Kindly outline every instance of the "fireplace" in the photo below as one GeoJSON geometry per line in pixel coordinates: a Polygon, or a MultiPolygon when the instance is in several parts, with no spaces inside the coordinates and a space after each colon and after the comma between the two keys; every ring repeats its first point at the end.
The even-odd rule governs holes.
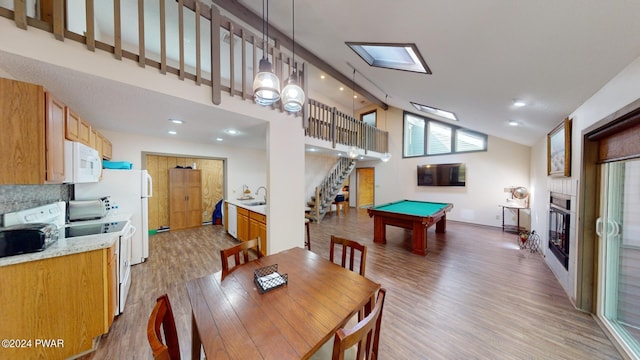
{"type": "Polygon", "coordinates": [[[564,194],[551,193],[550,199],[549,218],[549,249],[563,265],[565,269],[568,269],[570,242],[570,198],[564,194]]]}

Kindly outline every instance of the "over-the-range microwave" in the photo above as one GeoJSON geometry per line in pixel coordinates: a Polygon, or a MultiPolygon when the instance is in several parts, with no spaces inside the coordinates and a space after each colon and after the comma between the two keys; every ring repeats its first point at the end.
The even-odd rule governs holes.
{"type": "Polygon", "coordinates": [[[65,140],[65,183],[85,183],[98,182],[101,174],[102,166],[98,151],[79,142],[65,140]]]}

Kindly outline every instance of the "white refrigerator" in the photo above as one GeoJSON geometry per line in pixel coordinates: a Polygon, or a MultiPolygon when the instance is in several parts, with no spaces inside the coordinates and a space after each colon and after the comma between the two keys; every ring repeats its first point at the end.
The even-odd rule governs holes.
{"type": "Polygon", "coordinates": [[[152,179],[146,170],[119,170],[103,169],[101,181],[94,183],[74,184],[74,195],[76,200],[91,200],[110,195],[110,204],[112,208],[117,206],[119,212],[132,214],[131,223],[137,230],[132,239],[131,262],[132,266],[143,262],[149,257],[148,211],[148,198],[152,196],[153,188],[152,179]]]}

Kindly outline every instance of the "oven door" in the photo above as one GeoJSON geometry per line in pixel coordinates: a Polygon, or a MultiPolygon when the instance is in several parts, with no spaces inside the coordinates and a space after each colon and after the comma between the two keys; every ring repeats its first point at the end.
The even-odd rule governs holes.
{"type": "Polygon", "coordinates": [[[125,305],[128,293],[131,283],[131,244],[132,238],[136,231],[135,227],[129,224],[127,229],[125,229],[124,235],[120,236],[119,243],[118,268],[119,289],[118,294],[118,300],[117,315],[121,314],[124,310],[125,305]]]}

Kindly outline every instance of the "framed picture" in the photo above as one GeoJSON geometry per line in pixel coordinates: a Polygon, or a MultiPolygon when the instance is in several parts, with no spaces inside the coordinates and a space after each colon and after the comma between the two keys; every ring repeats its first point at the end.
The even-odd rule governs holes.
{"type": "Polygon", "coordinates": [[[551,131],[548,135],[547,141],[548,155],[548,176],[562,176],[567,177],[571,176],[571,157],[570,153],[571,147],[571,119],[565,117],[564,121],[551,131]]]}

